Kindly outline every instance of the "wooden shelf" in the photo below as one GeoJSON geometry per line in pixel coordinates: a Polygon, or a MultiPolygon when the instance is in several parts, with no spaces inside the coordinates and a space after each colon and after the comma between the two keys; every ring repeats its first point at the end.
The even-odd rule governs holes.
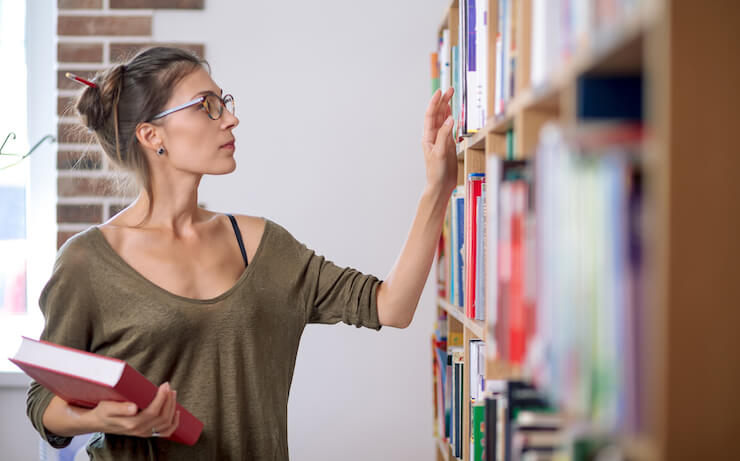
{"type": "MultiPolygon", "coordinates": [[[[731,440],[740,400],[734,398],[739,369],[726,363],[740,363],[740,338],[731,327],[740,323],[740,295],[735,268],[740,260],[740,248],[735,244],[739,219],[736,197],[740,196],[740,182],[732,172],[740,171],[740,159],[733,136],[740,104],[732,99],[740,73],[740,42],[729,39],[737,29],[740,2],[718,2],[710,7],[685,0],[642,0],[633,14],[609,30],[601,29],[568,59],[561,60],[538,87],[530,87],[528,47],[531,24],[522,13],[517,38],[522,46],[521,73],[517,73],[516,94],[502,115],[489,118],[480,132],[464,136],[455,149],[460,166],[458,184],[471,172],[485,171],[485,158],[506,152],[506,132],[514,129],[514,158],[527,158],[536,151],[539,131],[550,120],[566,126],[576,125],[577,82],[581,76],[642,74],[644,82],[644,124],[649,136],[643,146],[644,188],[643,192],[644,312],[640,397],[645,419],[639,435],[614,441],[632,460],[719,459],[727,455],[727,440],[731,440]],[[697,389],[709,389],[713,391],[695,399],[697,389]],[[711,421],[712,431],[701,427],[711,421]]],[[[455,319],[454,326],[465,333],[465,341],[476,337],[485,340],[486,325],[467,318],[462,310],[440,298],[437,305],[455,319]]],[[[501,360],[486,360],[486,379],[526,379],[522,371],[501,360]]],[[[450,25],[450,46],[457,45],[458,0],[451,0],[438,32],[450,25]]],[[[531,0],[523,0],[523,12],[532,7],[531,0]]],[[[489,59],[489,76],[497,70],[489,59]]],[[[493,106],[489,98],[488,114],[493,106]]]]}
{"type": "Polygon", "coordinates": [[[448,442],[444,439],[438,436],[435,436],[435,440],[437,445],[437,461],[448,461],[457,459],[456,457],[452,456],[450,446],[448,442]]]}
{"type": "MultiPolygon", "coordinates": [[[[643,68],[643,59],[644,37],[655,21],[657,8],[649,2],[617,29],[594,40],[591,47],[582,49],[571,59],[553,71],[552,75],[542,84],[535,88],[525,87],[517,96],[507,103],[505,114],[489,118],[484,126],[477,133],[465,135],[462,141],[457,144],[457,155],[460,160],[466,149],[483,149],[487,134],[504,134],[514,127],[514,118],[527,111],[540,110],[555,112],[559,111],[561,98],[564,92],[569,90],[579,76],[592,74],[615,73],[627,73],[639,71],[643,68]]],[[[447,24],[448,19],[446,15],[443,24],[447,24]]]]}
{"type": "Polygon", "coordinates": [[[475,337],[482,340],[485,340],[485,331],[484,322],[468,318],[463,310],[443,299],[438,298],[438,305],[459,322],[475,337]]]}

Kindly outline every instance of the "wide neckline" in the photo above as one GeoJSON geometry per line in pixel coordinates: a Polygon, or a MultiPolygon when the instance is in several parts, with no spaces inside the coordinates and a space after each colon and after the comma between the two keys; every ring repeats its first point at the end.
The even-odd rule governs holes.
{"type": "Polygon", "coordinates": [[[122,258],[108,241],[98,225],[91,226],[94,236],[100,240],[102,246],[106,252],[123,266],[125,270],[148,285],[156,291],[166,296],[180,301],[198,304],[213,304],[226,298],[239,288],[240,285],[246,280],[256,264],[258,264],[267,238],[272,226],[272,221],[263,217],[265,221],[265,227],[256,251],[254,256],[251,261],[231,288],[220,294],[214,297],[205,299],[191,298],[176,294],[156,284],[147,278],[122,258]]]}

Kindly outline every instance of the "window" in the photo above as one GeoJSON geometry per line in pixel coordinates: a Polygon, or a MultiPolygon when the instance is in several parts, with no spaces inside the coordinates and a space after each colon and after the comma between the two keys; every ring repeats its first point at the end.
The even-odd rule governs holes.
{"type": "Polygon", "coordinates": [[[0,0],[0,132],[0,145],[12,133],[2,149],[2,153],[15,155],[0,155],[0,358],[0,372],[21,371],[5,358],[15,354],[22,335],[38,338],[44,323],[37,302],[42,286],[50,276],[56,250],[55,205],[56,201],[55,146],[46,141],[30,156],[19,162],[20,156],[28,152],[29,147],[48,134],[55,134],[55,108],[56,104],[54,62],[54,7],[46,2],[33,2],[26,0],[0,0]]]}
{"type": "MultiPolygon", "coordinates": [[[[19,157],[4,155],[0,158],[0,251],[3,260],[0,266],[0,314],[26,314],[26,240],[25,195],[28,172],[28,162],[22,161],[18,164],[19,157]]],[[[23,155],[28,149],[26,121],[26,97],[25,20],[25,1],[14,1],[0,0],[0,55],[2,59],[4,72],[0,72],[0,98],[3,102],[4,110],[0,111],[0,136],[7,141],[3,150],[4,154],[11,152],[17,155],[23,155]]]]}

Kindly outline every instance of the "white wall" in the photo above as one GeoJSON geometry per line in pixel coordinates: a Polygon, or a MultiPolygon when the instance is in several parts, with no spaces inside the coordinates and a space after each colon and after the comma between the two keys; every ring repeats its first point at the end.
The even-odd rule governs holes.
{"type": "MultiPolygon", "coordinates": [[[[435,32],[448,0],[304,1],[295,0],[276,2],[207,0],[205,12],[156,11],[154,19],[154,40],[204,42],[216,82],[235,96],[241,124],[236,130],[238,170],[228,176],[203,178],[200,198],[210,209],[268,217],[290,230],[295,237],[333,261],[384,278],[393,266],[409,229],[424,182],[424,162],[420,145],[425,107],[430,97],[429,53],[435,48],[435,32]]],[[[289,441],[291,460],[370,460],[433,459],[431,357],[429,344],[434,314],[434,278],[430,277],[411,327],[402,331],[386,327],[379,332],[342,325],[309,325],[303,337],[289,403],[289,441]]],[[[25,391],[0,390],[0,453],[6,454],[7,444],[30,435],[27,419],[18,425],[24,406],[25,391]]],[[[10,459],[33,459],[36,445],[10,459]]]]}
{"type": "MultiPolygon", "coordinates": [[[[153,30],[156,40],[184,40],[182,29],[193,31],[186,39],[205,43],[214,81],[236,97],[240,125],[236,130],[237,170],[228,176],[203,178],[200,199],[211,209],[269,217],[287,228],[301,241],[338,264],[348,265],[383,278],[390,271],[407,235],[425,179],[421,138],[425,108],[431,95],[429,59],[447,0],[300,1],[206,1],[206,13],[156,12],[153,30]]],[[[359,330],[341,323],[333,326],[308,325],[303,337],[289,402],[289,443],[291,460],[372,460],[433,459],[431,355],[430,342],[434,313],[434,282],[430,278],[411,327],[405,330],[385,328],[380,332],[359,330]]]]}

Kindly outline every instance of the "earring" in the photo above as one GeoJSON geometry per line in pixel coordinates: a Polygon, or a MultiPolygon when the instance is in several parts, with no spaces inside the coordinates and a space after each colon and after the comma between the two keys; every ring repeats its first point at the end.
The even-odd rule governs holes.
{"type": "Polygon", "coordinates": [[[158,156],[159,155],[163,155],[165,152],[165,151],[164,147],[160,147],[157,151],[158,156]]]}

